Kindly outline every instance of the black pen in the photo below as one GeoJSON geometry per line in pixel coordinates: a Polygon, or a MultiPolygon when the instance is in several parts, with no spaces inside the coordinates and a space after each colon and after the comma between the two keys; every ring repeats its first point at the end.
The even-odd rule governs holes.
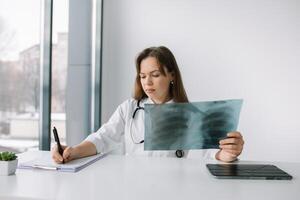
{"type": "MultiPolygon", "coordinates": [[[[54,138],[57,144],[58,151],[61,156],[63,156],[63,151],[64,151],[62,147],[61,146],[57,131],[55,127],[53,127],[53,130],[54,138]]],[[[64,164],[64,159],[63,162],[64,164]]]]}

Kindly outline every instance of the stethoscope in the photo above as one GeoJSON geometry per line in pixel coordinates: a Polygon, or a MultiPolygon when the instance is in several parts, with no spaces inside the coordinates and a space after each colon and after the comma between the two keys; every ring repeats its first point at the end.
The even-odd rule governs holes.
{"type": "MultiPolygon", "coordinates": [[[[145,110],[143,106],[142,108],[140,105],[141,100],[138,100],[137,102],[137,106],[133,113],[132,118],[130,121],[129,130],[132,141],[135,144],[140,144],[144,143],[144,140],[138,141],[137,142],[134,138],[131,129],[132,131],[132,124],[135,117],[138,111],[143,110],[145,110]]],[[[176,152],[175,153],[176,157],[180,158],[184,156],[184,151],[182,150],[176,150],[176,152]]]]}

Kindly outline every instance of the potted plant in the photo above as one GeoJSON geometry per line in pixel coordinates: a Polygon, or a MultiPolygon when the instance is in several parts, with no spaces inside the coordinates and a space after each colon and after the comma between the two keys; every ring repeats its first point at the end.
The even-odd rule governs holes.
{"type": "Polygon", "coordinates": [[[16,153],[8,152],[0,152],[0,175],[10,175],[15,173],[17,166],[18,162],[17,157],[15,154],[16,153]]]}

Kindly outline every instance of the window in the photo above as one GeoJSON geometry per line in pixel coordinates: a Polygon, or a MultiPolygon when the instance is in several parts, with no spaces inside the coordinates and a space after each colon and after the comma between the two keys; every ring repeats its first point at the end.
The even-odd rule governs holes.
{"type": "Polygon", "coordinates": [[[18,152],[26,151],[31,148],[38,148],[38,134],[39,112],[40,51],[40,0],[2,0],[0,10],[0,139],[0,151],[8,150],[18,152]]]}
{"type": "MultiPolygon", "coordinates": [[[[66,139],[66,124],[65,103],[66,83],[67,77],[68,43],[68,0],[54,0],[53,5],[53,22],[52,45],[52,86],[51,109],[51,127],[55,126],[57,129],[62,143],[64,143],[66,139]]],[[[53,134],[51,133],[52,138],[51,142],[54,143],[53,134]]]]}

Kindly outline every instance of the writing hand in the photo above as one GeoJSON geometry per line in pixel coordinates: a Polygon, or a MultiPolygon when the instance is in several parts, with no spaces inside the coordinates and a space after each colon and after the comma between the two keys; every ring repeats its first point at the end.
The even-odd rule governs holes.
{"type": "Polygon", "coordinates": [[[52,156],[52,158],[55,162],[59,164],[66,163],[76,158],[75,154],[76,156],[75,149],[73,147],[65,146],[61,145],[64,151],[63,150],[63,155],[60,154],[58,150],[57,145],[56,145],[52,148],[51,152],[52,156]]]}

